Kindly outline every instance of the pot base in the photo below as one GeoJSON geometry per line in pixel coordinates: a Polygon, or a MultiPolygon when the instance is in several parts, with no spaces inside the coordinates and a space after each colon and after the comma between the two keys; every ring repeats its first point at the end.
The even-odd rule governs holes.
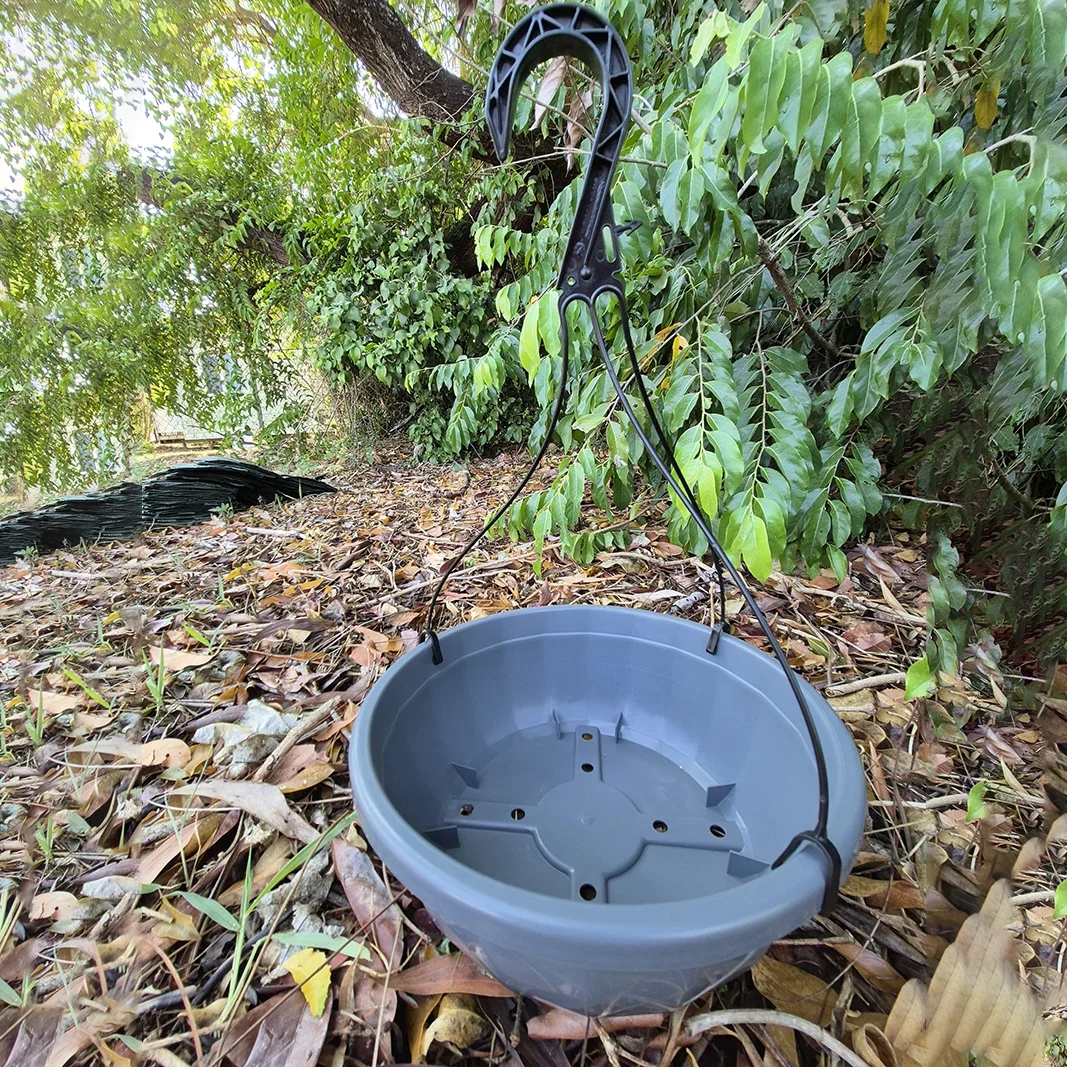
{"type": "Polygon", "coordinates": [[[550,895],[597,903],[663,903],[693,894],[687,887],[700,886],[701,893],[715,893],[762,872],[769,864],[746,853],[744,825],[732,802],[733,783],[702,783],[667,755],[622,737],[622,717],[608,731],[588,722],[565,731],[554,713],[543,726],[510,733],[465,764],[453,763],[457,789],[442,807],[440,823],[424,835],[468,867],[504,882],[550,895]]]}

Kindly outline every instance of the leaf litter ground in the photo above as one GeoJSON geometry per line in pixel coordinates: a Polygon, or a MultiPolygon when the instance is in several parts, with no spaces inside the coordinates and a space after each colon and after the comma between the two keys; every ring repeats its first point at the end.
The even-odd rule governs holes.
{"type": "MultiPolygon", "coordinates": [[[[794,667],[829,696],[865,760],[870,796],[868,835],[838,907],[777,944],[750,972],[682,1013],[593,1021],[516,999],[444,940],[419,902],[404,891],[365,846],[352,815],[345,757],[347,735],[370,684],[414,644],[434,579],[513,481],[526,460],[521,454],[473,463],[468,474],[392,461],[356,471],[329,471],[341,492],[218,518],[193,528],[25,560],[0,570],[0,1065],[225,1063],[292,1067],[317,1063],[516,1061],[537,1065],[663,1061],[756,1065],[815,1063],[820,1045],[768,1021],[746,1021],[748,1009],[780,1010],[844,1041],[857,1063],[908,1062],[898,1042],[934,1041],[935,997],[952,988],[946,965],[937,974],[918,1039],[886,1017],[907,997],[920,996],[941,960],[965,972],[966,948],[987,943],[961,927],[999,883],[999,915],[1010,931],[1011,983],[1046,1033],[1059,1021],[1064,948],[1054,889],[1067,876],[1067,769],[1054,741],[1067,740],[1067,677],[1021,699],[980,647],[964,662],[963,681],[945,682],[925,699],[905,700],[903,672],[922,651],[926,605],[924,546],[916,535],[888,533],[851,551],[846,581],[776,574],[758,591],[794,667]],[[701,1012],[738,1010],[743,1026],[701,1012]]],[[[446,590],[441,625],[529,604],[606,603],[670,612],[707,623],[710,569],[668,542],[659,504],[640,499],[632,524],[588,510],[589,529],[608,525],[633,533],[626,547],[599,556],[585,569],[560,557],[550,539],[539,579],[533,569],[533,544],[486,542],[446,590]]],[[[758,646],[763,643],[731,597],[740,634],[758,646]]]]}

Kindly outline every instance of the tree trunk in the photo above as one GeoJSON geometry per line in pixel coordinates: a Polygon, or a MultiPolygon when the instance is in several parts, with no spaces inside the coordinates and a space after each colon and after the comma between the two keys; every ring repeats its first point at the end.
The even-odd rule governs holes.
{"type": "MultiPolygon", "coordinates": [[[[311,8],[324,18],[334,29],[387,96],[406,114],[454,124],[468,112],[477,94],[473,86],[445,69],[421,47],[388,0],[307,0],[311,8]]],[[[575,176],[569,172],[563,151],[552,155],[552,148],[536,135],[516,133],[512,146],[516,161],[536,156],[534,181],[544,190],[544,203],[549,205],[575,176]]],[[[470,228],[456,227],[449,235],[449,258],[457,272],[472,276],[479,271],[470,228]]],[[[484,126],[480,140],[484,157],[492,159],[493,151],[484,126]]],[[[528,230],[533,224],[533,215],[516,220],[517,229],[528,230]]]]}
{"type": "Polygon", "coordinates": [[[459,120],[470,107],[475,95],[473,86],[444,68],[420,46],[388,0],[308,0],[310,6],[334,28],[340,37],[386,94],[409,116],[423,117],[436,122],[453,122],[459,120]]]}

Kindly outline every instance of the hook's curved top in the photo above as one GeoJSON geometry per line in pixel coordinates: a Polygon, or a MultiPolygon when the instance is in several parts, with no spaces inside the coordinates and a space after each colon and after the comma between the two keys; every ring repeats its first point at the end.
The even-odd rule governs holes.
{"type": "Polygon", "coordinates": [[[530,71],[540,62],[567,54],[586,62],[599,74],[602,87],[602,112],[558,281],[561,311],[573,299],[581,299],[591,305],[601,292],[610,291],[623,295],[619,272],[618,235],[611,206],[610,187],[628,125],[633,97],[631,64],[622,39],[612,25],[598,12],[577,3],[554,3],[534,10],[518,22],[502,44],[489,75],[485,111],[496,151],[501,160],[507,156],[519,91],[530,71]]]}

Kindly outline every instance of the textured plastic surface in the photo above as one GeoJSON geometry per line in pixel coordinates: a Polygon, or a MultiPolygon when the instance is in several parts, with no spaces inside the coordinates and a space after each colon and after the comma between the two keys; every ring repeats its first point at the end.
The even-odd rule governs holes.
{"type": "MultiPolygon", "coordinates": [[[[408,653],[375,685],[358,716],[349,753],[353,791],[365,834],[389,868],[421,899],[447,934],[511,989],[582,1013],[595,1015],[677,1007],[749,966],[772,943],[812,917],[820,906],[826,874],[825,859],[816,849],[801,849],[775,870],[768,866],[796,833],[811,825],[817,802],[815,763],[795,699],[777,662],[740,640],[723,635],[715,655],[707,654],[708,630],[695,624],[644,610],[570,606],[504,612],[442,633],[443,665],[433,666],[428,643],[408,653]]],[[[861,839],[865,809],[864,776],[850,735],[820,695],[804,686],[826,755],[830,782],[830,836],[850,868],[861,839]]]]}

